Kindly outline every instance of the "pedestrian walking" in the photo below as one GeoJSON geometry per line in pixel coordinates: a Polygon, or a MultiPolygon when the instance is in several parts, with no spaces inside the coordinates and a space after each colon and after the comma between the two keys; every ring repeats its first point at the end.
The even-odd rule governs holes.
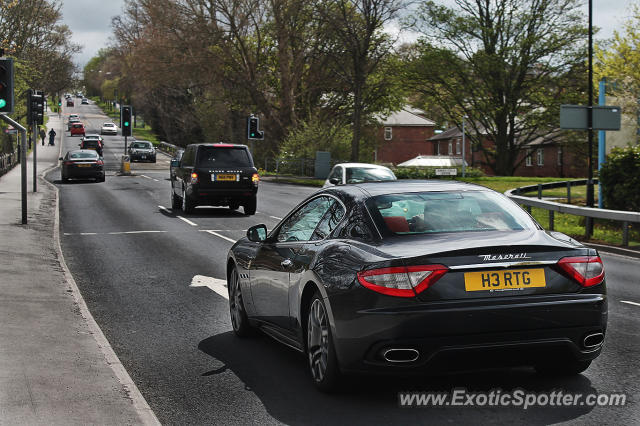
{"type": "Polygon", "coordinates": [[[44,129],[42,128],[40,128],[39,133],[39,135],[41,139],[42,146],[46,145],[45,144],[46,133],[44,129]]]}
{"type": "Polygon", "coordinates": [[[53,128],[49,131],[49,145],[54,146],[55,144],[55,139],[56,133],[53,128]]]}

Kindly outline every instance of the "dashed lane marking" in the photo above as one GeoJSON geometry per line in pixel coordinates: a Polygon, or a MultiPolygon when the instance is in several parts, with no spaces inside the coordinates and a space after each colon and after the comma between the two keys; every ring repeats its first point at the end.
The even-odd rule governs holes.
{"type": "Polygon", "coordinates": [[[280,217],[269,215],[269,217],[277,220],[282,220],[282,218],[280,217]]]}
{"type": "Polygon", "coordinates": [[[632,305],[636,306],[640,306],[640,303],[630,301],[622,300],[621,303],[623,303],[632,305]]]}
{"type": "Polygon", "coordinates": [[[194,222],[189,220],[181,216],[175,216],[178,218],[182,220],[192,226],[197,226],[199,225],[194,222]]]}
{"type": "Polygon", "coordinates": [[[215,278],[201,275],[195,275],[190,283],[189,287],[206,287],[228,300],[229,297],[226,282],[227,281],[215,278]]]}
{"type": "Polygon", "coordinates": [[[140,176],[150,180],[152,180],[156,182],[159,182],[159,180],[145,175],[140,175],[140,176]]]}
{"type": "Polygon", "coordinates": [[[63,235],[68,236],[78,236],[76,235],[84,236],[107,235],[114,235],[133,234],[137,234],[160,233],[165,233],[168,231],[160,230],[145,230],[141,231],[119,231],[115,232],[95,233],[63,233],[63,235]]]}
{"type": "Polygon", "coordinates": [[[237,241],[235,240],[220,234],[212,230],[205,230],[202,232],[206,232],[212,235],[216,236],[220,238],[228,241],[234,243],[237,241]]]}
{"type": "Polygon", "coordinates": [[[159,208],[164,211],[168,213],[172,213],[173,212],[169,209],[161,205],[158,205],[158,209],[159,208]]]}

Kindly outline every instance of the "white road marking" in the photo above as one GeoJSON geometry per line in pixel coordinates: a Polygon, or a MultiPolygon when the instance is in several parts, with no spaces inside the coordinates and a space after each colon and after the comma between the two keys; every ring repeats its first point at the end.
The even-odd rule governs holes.
{"type": "Polygon", "coordinates": [[[199,275],[195,275],[192,279],[191,283],[189,287],[207,287],[216,293],[228,300],[228,291],[226,283],[227,281],[211,277],[199,275]]]}
{"type": "Polygon", "coordinates": [[[158,209],[159,208],[164,211],[168,213],[172,213],[170,212],[172,211],[167,208],[161,205],[158,205],[158,209]]]}
{"type": "Polygon", "coordinates": [[[237,241],[235,240],[220,234],[212,230],[205,230],[204,232],[211,234],[228,241],[234,243],[237,241]]]}
{"type": "Polygon", "coordinates": [[[106,235],[114,235],[131,234],[135,234],[158,233],[165,233],[168,231],[162,230],[144,230],[142,231],[122,231],[102,233],[63,233],[63,235],[68,236],[74,236],[78,235],[83,236],[106,235]]]}
{"type": "Polygon", "coordinates": [[[181,216],[176,216],[180,219],[192,226],[198,226],[197,224],[181,216]]]}
{"type": "Polygon", "coordinates": [[[156,181],[154,182],[158,182],[160,181],[156,179],[145,175],[140,175],[140,176],[148,179],[151,180],[156,181]]]}
{"type": "Polygon", "coordinates": [[[269,215],[269,217],[277,220],[282,220],[282,218],[280,217],[269,215]]]}
{"type": "Polygon", "coordinates": [[[629,304],[631,305],[640,306],[640,303],[629,301],[622,300],[621,303],[629,304]]]}
{"type": "Polygon", "coordinates": [[[79,233],[79,235],[97,235],[97,233],[79,233]]]}
{"type": "Polygon", "coordinates": [[[148,176],[144,175],[140,175],[141,177],[151,180],[152,178],[148,176]]]}

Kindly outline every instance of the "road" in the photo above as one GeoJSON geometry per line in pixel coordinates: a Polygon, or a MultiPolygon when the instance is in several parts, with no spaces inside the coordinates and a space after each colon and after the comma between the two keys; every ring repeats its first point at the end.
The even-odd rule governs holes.
{"type": "MultiPolygon", "coordinates": [[[[583,375],[571,378],[550,378],[537,375],[531,369],[509,369],[409,378],[357,377],[348,381],[343,391],[335,395],[321,394],[312,387],[303,356],[263,336],[247,339],[238,339],[232,334],[226,298],[207,287],[191,285],[195,275],[224,279],[225,257],[230,246],[253,224],[265,223],[269,229],[314,188],[261,182],[256,216],[248,217],[226,208],[199,208],[188,217],[169,209],[168,157],[159,155],[157,164],[132,164],[133,177],[116,175],[123,150],[122,136],[106,136],[105,157],[108,172],[106,183],[80,182],[62,184],[57,169],[48,176],[60,188],[61,243],[65,259],[95,319],[160,421],[167,424],[397,424],[564,423],[597,423],[638,424],[640,417],[640,287],[637,282],[640,260],[603,253],[609,293],[609,325],[604,352],[583,375]],[[398,391],[450,391],[456,387],[477,391],[501,388],[504,392],[518,388],[538,392],[560,389],[574,393],[599,393],[624,392],[629,396],[626,407],[536,407],[525,410],[519,407],[462,407],[398,408],[398,391]]],[[[89,131],[97,130],[105,118],[94,105],[66,109],[80,114],[89,131]]],[[[80,142],[64,133],[63,140],[65,151],[80,142]]]]}

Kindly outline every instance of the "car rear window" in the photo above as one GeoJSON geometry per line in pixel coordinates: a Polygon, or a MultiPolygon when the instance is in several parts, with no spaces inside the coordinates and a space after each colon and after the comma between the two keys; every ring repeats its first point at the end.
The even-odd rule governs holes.
{"type": "Polygon", "coordinates": [[[252,167],[252,163],[248,151],[243,147],[236,148],[232,147],[220,147],[202,146],[198,152],[197,167],[252,167]]]}
{"type": "Polygon", "coordinates": [[[69,158],[72,159],[95,159],[98,157],[97,153],[89,152],[75,152],[69,154],[69,158]]]}
{"type": "Polygon", "coordinates": [[[366,205],[380,229],[385,229],[395,234],[422,234],[442,232],[452,232],[525,230],[538,229],[532,219],[520,208],[502,195],[488,191],[461,191],[459,192],[430,192],[390,194],[373,197],[366,201],[366,205]]]}
{"type": "Polygon", "coordinates": [[[83,146],[86,147],[98,147],[99,143],[100,142],[96,139],[90,139],[88,140],[84,140],[83,142],[83,146]]]}
{"type": "Polygon", "coordinates": [[[83,126],[83,124],[73,124],[72,127],[75,128],[82,128],[83,126]]]}

